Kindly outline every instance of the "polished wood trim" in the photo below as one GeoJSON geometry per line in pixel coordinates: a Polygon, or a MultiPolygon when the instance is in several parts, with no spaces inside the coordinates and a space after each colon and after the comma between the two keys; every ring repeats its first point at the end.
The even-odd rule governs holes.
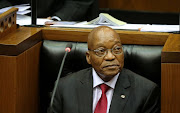
{"type": "Polygon", "coordinates": [[[88,34],[90,31],[89,29],[85,30],[82,30],[82,31],[79,29],[66,29],[56,28],[52,29],[51,27],[50,29],[44,28],[46,29],[42,29],[42,38],[46,40],[53,40],[68,41],[73,41],[86,42],[87,40],[88,34]]]}
{"type": "Polygon", "coordinates": [[[5,19],[6,18],[10,15],[16,13],[18,10],[19,9],[14,7],[1,14],[0,15],[0,21],[5,19]]]}
{"type": "Polygon", "coordinates": [[[161,68],[161,113],[179,113],[180,111],[180,92],[179,88],[180,84],[180,63],[162,63],[161,66],[162,70],[161,68]]]}
{"type": "Polygon", "coordinates": [[[5,37],[1,38],[0,41],[0,55],[4,55],[15,56],[20,54],[26,50],[42,40],[41,35],[42,37],[41,30],[42,29],[36,28],[21,27],[15,31],[12,33],[11,33],[5,37]]]}
{"type": "MultiPolygon", "coordinates": [[[[22,52],[31,47],[43,39],[52,40],[69,41],[86,42],[89,32],[93,29],[85,29],[65,28],[35,28],[23,27],[18,28],[15,32],[11,33],[5,37],[1,38],[0,41],[0,55],[13,55],[13,56],[21,54],[22,52]]],[[[150,45],[164,45],[169,35],[169,33],[158,33],[148,32],[130,31],[116,30],[117,32],[120,36],[123,44],[131,44],[150,45]]]]}
{"type": "Polygon", "coordinates": [[[0,15],[0,40],[3,36],[4,37],[10,33],[15,31],[17,27],[16,22],[16,13],[18,10],[18,8],[13,8],[15,7],[12,8],[1,14],[0,15]]]}
{"type": "MultiPolygon", "coordinates": [[[[148,32],[132,31],[116,30],[117,32],[120,36],[121,40],[123,44],[131,44],[148,45],[164,45],[169,35],[169,33],[160,33],[148,32]]],[[[42,38],[46,40],[51,40],[68,41],[74,41],[83,42],[87,42],[87,38],[89,33],[92,29],[85,29],[67,28],[43,28],[42,31],[42,38]]]]}
{"type": "Polygon", "coordinates": [[[0,113],[38,113],[39,95],[39,91],[38,87],[39,77],[38,78],[39,72],[39,59],[41,43],[40,41],[39,43],[17,56],[8,56],[0,55],[0,113]]]}
{"type": "Polygon", "coordinates": [[[132,31],[117,31],[117,33],[119,33],[121,40],[123,44],[129,44],[144,45],[164,45],[169,35],[169,33],[162,33],[148,32],[132,31]]]}
{"type": "Polygon", "coordinates": [[[165,44],[162,51],[161,60],[162,63],[180,63],[180,34],[171,34],[165,44]]]}

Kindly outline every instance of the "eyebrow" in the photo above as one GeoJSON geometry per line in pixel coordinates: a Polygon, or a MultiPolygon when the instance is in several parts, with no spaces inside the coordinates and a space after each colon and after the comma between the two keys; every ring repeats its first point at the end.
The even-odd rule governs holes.
{"type": "MultiPolygon", "coordinates": [[[[95,46],[98,46],[98,49],[100,47],[104,47],[103,44],[104,43],[100,43],[95,46]]],[[[122,46],[121,41],[115,41],[115,45],[114,43],[113,48],[116,44],[120,43],[121,47],[122,46]]]]}
{"type": "Polygon", "coordinates": [[[115,44],[120,43],[122,45],[121,41],[115,41],[115,44]]]}

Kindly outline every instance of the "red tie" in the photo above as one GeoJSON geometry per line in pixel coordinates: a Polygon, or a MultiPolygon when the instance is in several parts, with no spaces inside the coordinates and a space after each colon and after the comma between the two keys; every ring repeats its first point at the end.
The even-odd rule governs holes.
{"type": "Polygon", "coordinates": [[[101,84],[100,87],[102,91],[102,93],[101,97],[98,102],[96,106],[95,111],[94,113],[106,113],[107,111],[107,100],[106,93],[109,88],[110,87],[105,84],[101,84]]]}

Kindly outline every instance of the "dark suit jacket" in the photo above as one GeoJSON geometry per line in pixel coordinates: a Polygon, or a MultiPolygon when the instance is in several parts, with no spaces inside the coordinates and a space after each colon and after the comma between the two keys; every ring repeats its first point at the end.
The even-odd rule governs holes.
{"type": "MultiPolygon", "coordinates": [[[[62,20],[69,21],[74,21],[87,20],[91,20],[97,17],[99,13],[98,6],[98,0],[36,0],[37,2],[37,16],[42,18],[43,17],[45,18],[51,16],[57,16],[61,18],[62,20]]],[[[16,5],[26,3],[30,3],[31,0],[1,0],[0,3],[0,8],[2,8],[8,6],[16,5]]]]}
{"type": "MultiPolygon", "coordinates": [[[[117,81],[112,99],[112,101],[110,107],[110,112],[108,113],[160,113],[160,91],[155,83],[152,82],[136,74],[129,70],[125,69],[123,69],[117,81]],[[125,95],[125,99],[121,98],[121,95],[125,95]]],[[[60,79],[55,96],[54,101],[52,108],[53,113],[92,113],[93,90],[93,87],[92,68],[88,68],[72,74],[60,79]]]]}

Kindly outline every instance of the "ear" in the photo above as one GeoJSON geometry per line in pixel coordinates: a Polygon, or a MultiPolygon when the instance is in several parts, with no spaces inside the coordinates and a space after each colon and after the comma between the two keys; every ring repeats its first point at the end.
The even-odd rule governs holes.
{"type": "Polygon", "coordinates": [[[91,60],[89,59],[91,59],[89,51],[87,51],[86,54],[86,59],[88,64],[91,64],[91,60]]]}

